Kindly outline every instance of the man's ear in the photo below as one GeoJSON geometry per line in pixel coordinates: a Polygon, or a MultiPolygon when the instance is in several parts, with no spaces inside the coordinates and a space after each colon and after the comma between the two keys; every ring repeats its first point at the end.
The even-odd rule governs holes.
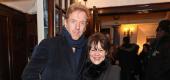
{"type": "Polygon", "coordinates": [[[86,32],[87,28],[87,26],[85,26],[84,33],[86,32]]]}
{"type": "Polygon", "coordinates": [[[65,27],[67,27],[67,19],[65,19],[64,22],[65,27]]]}

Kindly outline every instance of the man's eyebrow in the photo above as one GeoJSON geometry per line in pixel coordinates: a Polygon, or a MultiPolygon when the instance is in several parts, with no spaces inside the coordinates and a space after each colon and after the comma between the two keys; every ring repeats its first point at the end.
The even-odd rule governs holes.
{"type": "MultiPolygon", "coordinates": [[[[72,18],[69,20],[74,20],[78,21],[80,20],[72,19],[72,18]]],[[[86,22],[88,20],[82,20],[82,21],[86,22]]]]}

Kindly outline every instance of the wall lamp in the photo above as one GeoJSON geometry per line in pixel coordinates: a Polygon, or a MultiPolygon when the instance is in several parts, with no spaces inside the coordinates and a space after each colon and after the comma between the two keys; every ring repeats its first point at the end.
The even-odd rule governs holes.
{"type": "Polygon", "coordinates": [[[123,24],[125,25],[121,25],[123,26],[123,30],[124,36],[132,36],[136,25],[134,24],[123,24]]]}

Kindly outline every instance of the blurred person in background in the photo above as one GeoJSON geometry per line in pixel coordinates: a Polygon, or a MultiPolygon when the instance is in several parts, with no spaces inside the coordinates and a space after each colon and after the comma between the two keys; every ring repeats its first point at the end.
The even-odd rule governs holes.
{"type": "Polygon", "coordinates": [[[146,68],[145,75],[145,80],[170,80],[170,20],[161,20],[159,23],[159,24],[156,31],[156,38],[154,43],[155,44],[151,46],[152,49],[150,55],[151,53],[151,56],[149,60],[148,64],[146,68]]]}

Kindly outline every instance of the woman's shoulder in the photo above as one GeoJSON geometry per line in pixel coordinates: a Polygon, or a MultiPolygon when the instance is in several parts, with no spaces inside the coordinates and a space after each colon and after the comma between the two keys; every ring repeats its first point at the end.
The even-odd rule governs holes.
{"type": "Polygon", "coordinates": [[[120,80],[120,74],[121,68],[117,65],[109,65],[108,69],[106,71],[104,80],[120,80]]]}
{"type": "Polygon", "coordinates": [[[120,66],[116,65],[111,65],[108,67],[108,71],[115,73],[119,73],[121,69],[120,66]]]}

